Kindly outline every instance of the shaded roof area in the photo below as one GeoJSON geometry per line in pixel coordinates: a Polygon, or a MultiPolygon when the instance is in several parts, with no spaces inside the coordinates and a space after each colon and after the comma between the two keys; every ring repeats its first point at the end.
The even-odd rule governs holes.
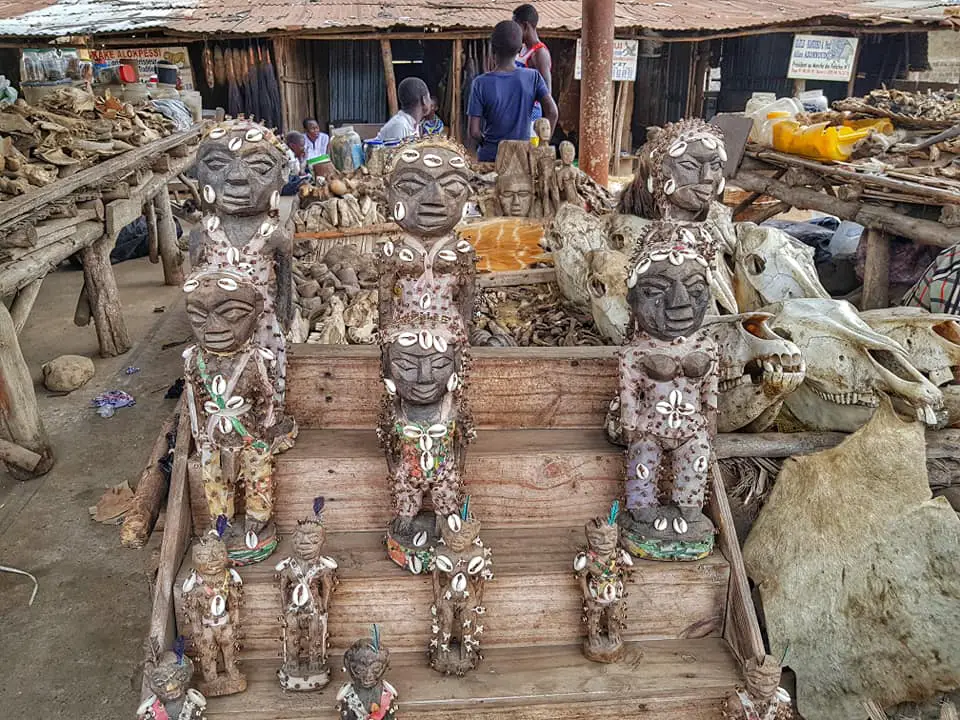
{"type": "MultiPolygon", "coordinates": [[[[424,30],[484,30],[510,15],[518,0],[285,0],[0,0],[0,36],[48,37],[72,34],[99,34],[157,31],[180,34],[261,34],[273,31],[296,32],[380,31],[389,29],[424,30]]],[[[917,0],[622,0],[617,2],[616,21],[618,28],[642,28],[657,31],[725,30],[812,22],[826,18],[844,24],[906,22],[912,20],[935,22],[944,18],[944,7],[960,5],[960,0],[939,3],[917,0]]],[[[581,0],[545,0],[537,3],[542,31],[579,31],[581,23],[581,0]]]]}

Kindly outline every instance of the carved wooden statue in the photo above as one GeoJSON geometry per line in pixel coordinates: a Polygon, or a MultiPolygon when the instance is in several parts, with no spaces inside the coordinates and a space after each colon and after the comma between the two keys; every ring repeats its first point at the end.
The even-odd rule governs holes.
{"type": "Polygon", "coordinates": [[[792,720],[794,716],[790,694],[779,686],[781,675],[781,666],[775,657],[768,655],[761,658],[751,658],[744,665],[745,688],[727,698],[723,708],[724,718],[731,720],[792,720]]]}
{"type": "Polygon", "coordinates": [[[239,670],[237,656],[241,636],[240,607],[242,603],[242,581],[238,573],[229,566],[226,546],[215,530],[196,541],[192,549],[193,568],[182,587],[184,608],[193,649],[201,667],[202,679],[198,684],[198,689],[207,696],[218,696],[238,693],[246,689],[246,678],[239,670]]]}
{"type": "Polygon", "coordinates": [[[626,610],[624,579],[633,562],[629,554],[619,547],[620,532],[617,520],[620,502],[614,502],[610,515],[605,518],[597,518],[587,523],[585,529],[587,548],[575,557],[574,568],[584,600],[583,608],[587,634],[582,646],[584,655],[595,662],[614,662],[620,659],[624,650],[622,632],[625,626],[626,610]]]}
{"type": "Polygon", "coordinates": [[[559,147],[561,166],[556,173],[560,201],[582,206],[582,200],[578,191],[578,175],[581,171],[573,165],[576,155],[576,149],[572,142],[562,141],[559,147]]]}
{"type": "Polygon", "coordinates": [[[375,624],[372,638],[357,640],[344,654],[344,670],[350,675],[350,682],[343,686],[337,696],[337,707],[341,720],[390,720],[396,717],[398,712],[397,698],[398,694],[395,688],[383,679],[389,668],[390,651],[381,644],[379,630],[375,624]]]}
{"type": "Polygon", "coordinates": [[[535,175],[536,195],[536,202],[535,214],[540,217],[548,218],[554,216],[561,203],[560,192],[557,176],[557,150],[549,144],[552,132],[549,120],[545,118],[540,118],[533,122],[539,141],[538,147],[531,148],[535,175]]]}
{"type": "Polygon", "coordinates": [[[300,522],[293,534],[292,543],[294,554],[276,565],[283,614],[281,620],[283,631],[283,666],[277,671],[281,686],[287,690],[303,691],[321,689],[328,684],[330,677],[328,661],[328,619],[330,600],[336,584],[338,563],[332,558],[322,554],[326,533],[322,520],[323,498],[317,498],[314,502],[315,518],[300,522]]]}
{"type": "Polygon", "coordinates": [[[466,444],[473,438],[472,422],[465,402],[465,377],[467,341],[458,313],[446,314],[443,305],[431,303],[428,310],[407,313],[381,331],[382,370],[386,389],[378,433],[386,454],[396,515],[387,532],[388,555],[398,564],[417,574],[429,568],[443,519],[457,512],[461,504],[462,478],[466,444]],[[425,495],[430,497],[434,512],[421,511],[425,495]]]}
{"type": "Polygon", "coordinates": [[[662,560],[691,560],[706,556],[712,550],[714,526],[702,512],[716,424],[718,348],[702,324],[710,300],[710,267],[714,250],[708,234],[699,226],[659,222],[653,223],[638,245],[627,280],[631,319],[631,335],[620,356],[620,415],[627,446],[627,510],[620,518],[624,546],[636,556],[662,560]],[[661,502],[669,488],[670,504],[661,502]]]}
{"type": "Polygon", "coordinates": [[[445,674],[463,675],[477,666],[482,657],[479,652],[485,614],[483,595],[485,583],[493,578],[491,550],[485,547],[479,536],[480,522],[469,514],[469,497],[458,514],[449,515],[441,529],[442,539],[433,562],[433,581],[434,603],[431,608],[433,636],[429,646],[430,665],[436,670],[445,674]]]}
{"type": "Polygon", "coordinates": [[[537,217],[536,189],[534,181],[535,169],[532,146],[528,141],[514,140],[506,140],[499,143],[496,161],[496,169],[497,175],[495,193],[496,201],[495,206],[497,215],[508,217],[537,217]]]}
{"type": "Polygon", "coordinates": [[[268,556],[278,544],[272,521],[274,494],[273,455],[290,445],[291,426],[281,422],[277,391],[276,352],[261,343],[257,332],[264,314],[270,269],[255,242],[240,250],[215,235],[218,242],[207,247],[208,263],[185,281],[186,309],[197,344],[185,350],[185,388],[192,429],[200,457],[201,469],[211,525],[223,516],[228,524],[224,537],[235,565],[259,561],[268,556]],[[245,511],[242,523],[235,519],[238,492],[243,495],[245,511]]]}
{"type": "Polygon", "coordinates": [[[201,693],[189,687],[194,671],[193,663],[183,652],[183,639],[179,638],[177,650],[160,653],[158,647],[152,646],[145,668],[145,678],[153,694],[146,698],[137,710],[137,720],[204,720],[207,701],[201,693]]]}

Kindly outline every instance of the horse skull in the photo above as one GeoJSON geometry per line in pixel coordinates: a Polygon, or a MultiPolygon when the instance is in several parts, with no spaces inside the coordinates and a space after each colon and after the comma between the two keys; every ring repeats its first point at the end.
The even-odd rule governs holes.
{"type": "Polygon", "coordinates": [[[751,223],[738,223],[737,228],[737,245],[734,255],[734,289],[739,308],[744,311],[759,309],[771,303],[798,298],[831,298],[820,282],[814,263],[814,251],[776,228],[758,226],[751,223]]]}
{"type": "Polygon", "coordinates": [[[586,255],[589,251],[604,249],[606,245],[606,232],[603,221],[589,214],[581,208],[570,204],[564,204],[558,211],[547,233],[546,244],[552,253],[558,284],[563,295],[584,311],[589,311],[591,306],[591,296],[587,286],[587,264],[586,255]]]}
{"type": "Polygon", "coordinates": [[[591,310],[595,324],[602,335],[616,345],[621,345],[625,338],[630,312],[626,297],[627,293],[626,279],[628,272],[629,257],[622,252],[603,249],[588,251],[585,257],[587,264],[587,283],[590,296],[591,310]]]}

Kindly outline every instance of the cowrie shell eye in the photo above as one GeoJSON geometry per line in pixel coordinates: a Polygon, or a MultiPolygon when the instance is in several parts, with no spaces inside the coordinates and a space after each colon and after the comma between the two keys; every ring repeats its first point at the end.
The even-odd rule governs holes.
{"type": "Polygon", "coordinates": [[[395,204],[393,212],[394,219],[399,221],[404,219],[406,214],[405,211],[405,207],[403,203],[398,201],[395,204]]]}
{"type": "Polygon", "coordinates": [[[437,155],[433,154],[425,154],[423,157],[423,164],[430,168],[434,168],[442,166],[443,162],[441,158],[437,155]]]}
{"type": "Polygon", "coordinates": [[[243,142],[242,138],[236,137],[230,140],[228,144],[228,149],[235,152],[241,148],[243,142]]]}
{"type": "Polygon", "coordinates": [[[449,165],[455,168],[460,169],[466,167],[466,162],[462,157],[456,156],[449,160],[449,165]]]}
{"type": "Polygon", "coordinates": [[[221,222],[219,216],[212,216],[206,220],[206,225],[208,232],[215,232],[220,226],[221,222]]]}
{"type": "Polygon", "coordinates": [[[450,530],[456,533],[460,532],[462,528],[462,523],[461,519],[459,515],[453,514],[448,517],[448,526],[450,530]]]}
{"type": "Polygon", "coordinates": [[[670,146],[668,153],[671,157],[678,157],[684,154],[687,150],[687,143],[681,140],[677,142],[670,146]]]}
{"type": "Polygon", "coordinates": [[[654,528],[661,532],[666,529],[668,524],[666,518],[659,517],[654,520],[654,528]]]}
{"type": "Polygon", "coordinates": [[[664,184],[664,193],[669,196],[673,194],[676,190],[676,183],[674,179],[670,177],[664,184]]]}
{"type": "Polygon", "coordinates": [[[269,221],[265,221],[260,227],[260,234],[265,237],[269,236],[275,231],[277,226],[269,221]]]}
{"type": "Polygon", "coordinates": [[[432,347],[433,341],[432,334],[428,331],[424,330],[419,332],[418,340],[419,344],[424,350],[428,350],[432,347]]]}
{"type": "Polygon", "coordinates": [[[214,139],[218,139],[224,137],[226,134],[226,130],[221,127],[217,127],[212,130],[209,134],[209,138],[214,139]]]}
{"type": "Polygon", "coordinates": [[[417,343],[418,339],[417,335],[414,333],[407,332],[399,335],[396,341],[403,347],[409,347],[417,343]]]}
{"type": "Polygon", "coordinates": [[[275,191],[271,194],[270,205],[271,209],[275,210],[279,209],[280,199],[280,191],[275,191]]]}
{"type": "Polygon", "coordinates": [[[188,293],[196,290],[199,286],[199,281],[192,279],[185,282],[183,286],[183,291],[188,293]]]}
{"type": "Polygon", "coordinates": [[[447,350],[448,344],[446,340],[438,335],[439,336],[434,336],[433,343],[434,347],[438,352],[442,353],[447,350]]]}
{"type": "Polygon", "coordinates": [[[260,129],[256,128],[252,128],[245,134],[245,139],[250,142],[258,142],[264,138],[263,133],[260,129]]]}
{"type": "Polygon", "coordinates": [[[447,383],[447,388],[449,392],[454,392],[458,388],[459,384],[459,379],[456,373],[452,374],[447,383]]]}
{"type": "Polygon", "coordinates": [[[217,285],[222,289],[226,291],[236,291],[239,286],[235,280],[231,278],[221,278],[217,280],[217,285]]]}
{"type": "Polygon", "coordinates": [[[403,261],[408,262],[412,262],[414,259],[414,255],[412,251],[408,248],[402,248],[398,253],[398,257],[403,261]]]}
{"type": "Polygon", "coordinates": [[[416,162],[420,157],[419,151],[411,149],[409,149],[402,152],[401,156],[401,160],[410,163],[416,162]]]}
{"type": "Polygon", "coordinates": [[[203,197],[206,202],[212,204],[216,199],[216,194],[214,188],[208,184],[203,187],[203,197]]]}

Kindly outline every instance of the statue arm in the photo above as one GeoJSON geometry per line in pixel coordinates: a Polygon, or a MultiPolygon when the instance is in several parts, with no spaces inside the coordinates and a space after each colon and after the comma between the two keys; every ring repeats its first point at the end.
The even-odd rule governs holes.
{"type": "Polygon", "coordinates": [[[441,594],[440,571],[435,564],[432,574],[432,581],[434,598],[435,604],[439,605],[442,598],[441,594]]]}
{"type": "Polygon", "coordinates": [[[333,589],[334,582],[333,571],[322,573],[319,580],[320,587],[321,607],[321,612],[325,614],[328,612],[329,605],[333,589]]]}
{"type": "Polygon", "coordinates": [[[587,580],[587,575],[586,571],[582,571],[578,573],[578,582],[584,599],[589,599],[590,595],[589,588],[587,580]]]}
{"type": "Polygon", "coordinates": [[[635,386],[635,371],[632,365],[636,354],[629,349],[621,353],[619,365],[620,396],[621,406],[620,410],[622,427],[627,431],[632,431],[637,428],[638,406],[638,398],[635,386]]]}

